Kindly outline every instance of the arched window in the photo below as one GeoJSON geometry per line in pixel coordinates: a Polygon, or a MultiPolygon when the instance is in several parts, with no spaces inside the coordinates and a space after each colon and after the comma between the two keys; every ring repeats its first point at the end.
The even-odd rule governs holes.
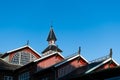
{"type": "Polygon", "coordinates": [[[11,62],[11,63],[16,64],[24,65],[28,63],[37,59],[33,54],[26,52],[23,51],[19,52],[15,53],[15,54],[12,59],[11,62]]]}

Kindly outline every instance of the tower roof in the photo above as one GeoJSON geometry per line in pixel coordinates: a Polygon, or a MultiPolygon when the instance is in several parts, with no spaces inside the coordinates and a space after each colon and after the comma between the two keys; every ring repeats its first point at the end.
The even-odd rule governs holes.
{"type": "Polygon", "coordinates": [[[44,53],[50,50],[55,51],[61,52],[63,51],[56,46],[54,45],[50,45],[41,53],[44,53]]]}
{"type": "Polygon", "coordinates": [[[51,27],[47,40],[48,41],[52,40],[56,41],[57,39],[54,32],[52,27],[51,27]]]}

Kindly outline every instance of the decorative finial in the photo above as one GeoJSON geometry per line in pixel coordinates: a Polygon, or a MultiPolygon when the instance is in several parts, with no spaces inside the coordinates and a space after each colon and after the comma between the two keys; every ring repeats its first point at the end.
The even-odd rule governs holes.
{"type": "Polygon", "coordinates": [[[29,45],[29,40],[27,40],[27,44],[25,45],[29,45]]]}
{"type": "Polygon", "coordinates": [[[54,29],[53,28],[52,24],[50,27],[50,30],[54,29]]]}
{"type": "Polygon", "coordinates": [[[53,28],[52,24],[53,26],[53,21],[51,21],[51,25],[50,23],[51,27],[51,30],[53,28]]]}
{"type": "Polygon", "coordinates": [[[111,47],[109,57],[112,58],[112,53],[113,55],[112,49],[111,47]]]}
{"type": "Polygon", "coordinates": [[[78,54],[81,54],[81,47],[79,47],[78,52],[78,54]]]}

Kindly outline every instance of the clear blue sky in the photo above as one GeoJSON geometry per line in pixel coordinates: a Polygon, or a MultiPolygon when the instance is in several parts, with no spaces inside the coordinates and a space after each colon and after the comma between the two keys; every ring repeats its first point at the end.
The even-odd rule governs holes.
{"type": "Polygon", "coordinates": [[[46,40],[50,29],[51,21],[58,40],[57,44],[63,51],[62,55],[66,56],[72,54],[77,51],[79,46],[81,46],[82,50],[81,55],[82,55],[88,60],[92,60],[96,58],[104,56],[108,54],[109,54],[109,49],[113,47],[113,57],[119,64],[120,62],[120,11],[120,0],[0,0],[0,52],[5,52],[9,50],[17,48],[22,46],[25,45],[27,40],[30,40],[30,46],[36,50],[40,53],[45,49],[48,45],[46,40]]]}

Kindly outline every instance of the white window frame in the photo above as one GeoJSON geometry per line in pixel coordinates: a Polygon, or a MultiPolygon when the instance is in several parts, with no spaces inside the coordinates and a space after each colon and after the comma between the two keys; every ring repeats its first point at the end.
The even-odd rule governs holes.
{"type": "Polygon", "coordinates": [[[13,77],[11,76],[4,76],[4,80],[13,80],[13,77]]]}
{"type": "Polygon", "coordinates": [[[16,52],[13,57],[11,61],[11,63],[16,64],[24,65],[28,63],[37,59],[37,57],[31,53],[24,51],[18,51],[20,52],[16,52]]]}
{"type": "Polygon", "coordinates": [[[29,80],[30,79],[30,75],[29,72],[25,72],[25,73],[20,74],[18,78],[18,80],[29,80]]]}

